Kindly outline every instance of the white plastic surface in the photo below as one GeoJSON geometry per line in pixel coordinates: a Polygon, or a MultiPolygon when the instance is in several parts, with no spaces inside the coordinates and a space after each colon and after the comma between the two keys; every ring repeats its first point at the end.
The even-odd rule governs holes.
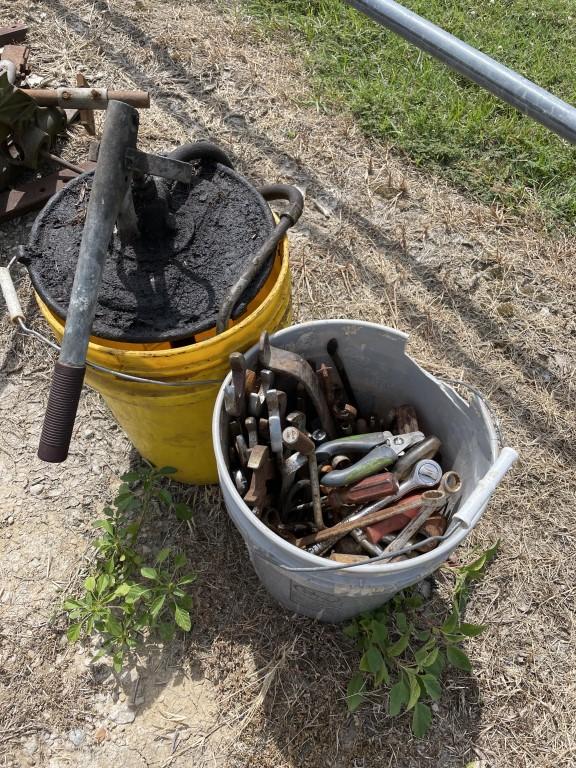
{"type": "MultiPolygon", "coordinates": [[[[435,549],[416,558],[394,563],[368,563],[343,571],[328,570],[335,563],[300,550],[277,536],[252,513],[238,493],[228,471],[227,417],[223,405],[224,388],[232,378],[225,378],[215,405],[213,421],[213,439],[221,487],[228,513],[243,537],[255,570],[267,590],[289,610],[329,622],[339,622],[384,603],[398,591],[421,580],[436,570],[478,522],[493,491],[511,462],[511,454],[503,451],[501,460],[485,482],[481,482],[496,460],[499,452],[495,428],[487,410],[474,395],[469,404],[453,390],[420,368],[405,352],[406,336],[398,331],[374,324],[343,320],[328,320],[302,324],[279,332],[271,338],[272,344],[298,352],[319,362],[329,362],[325,344],[335,337],[362,413],[386,413],[392,407],[407,403],[415,405],[423,432],[437,435],[442,442],[441,456],[444,468],[457,470],[463,479],[462,499],[456,513],[461,514],[469,527],[456,526],[450,536],[435,549]],[[305,573],[287,569],[318,566],[326,570],[305,573]]],[[[246,354],[249,367],[256,362],[257,351],[255,347],[246,354]]]]}
{"type": "Polygon", "coordinates": [[[24,319],[24,314],[21,307],[15,288],[9,269],[6,267],[0,267],[0,288],[6,304],[11,321],[16,322],[19,318],[24,319]]]}

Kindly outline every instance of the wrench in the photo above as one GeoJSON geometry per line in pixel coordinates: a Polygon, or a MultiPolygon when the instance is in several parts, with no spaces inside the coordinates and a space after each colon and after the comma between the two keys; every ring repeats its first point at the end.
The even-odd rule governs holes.
{"type": "Polygon", "coordinates": [[[281,455],[283,451],[282,428],[282,421],[279,391],[275,389],[269,389],[266,394],[266,400],[268,411],[268,424],[270,439],[270,446],[273,453],[281,455]]]}
{"type": "Polygon", "coordinates": [[[246,430],[248,437],[248,446],[250,449],[258,444],[258,425],[257,421],[255,417],[250,416],[245,419],[245,424],[246,430]]]}
{"type": "Polygon", "coordinates": [[[309,468],[315,526],[318,531],[326,527],[323,521],[321,495],[318,474],[318,469],[315,451],[315,444],[309,437],[295,427],[291,426],[283,430],[282,437],[284,442],[288,448],[297,450],[301,454],[307,457],[308,464],[309,468]]]}
{"type": "Polygon", "coordinates": [[[323,428],[331,438],[337,434],[333,418],[315,373],[311,366],[299,354],[271,346],[268,332],[264,331],[260,338],[259,358],[262,365],[278,373],[283,373],[299,381],[304,387],[317,413],[323,428]]]}
{"type": "Polygon", "coordinates": [[[258,419],[258,431],[259,441],[263,443],[269,443],[269,428],[268,419],[262,417],[258,419]]]}
{"type": "Polygon", "coordinates": [[[404,548],[412,536],[418,532],[418,531],[437,509],[444,504],[446,498],[443,491],[435,490],[427,490],[422,495],[422,505],[417,516],[409,522],[407,526],[398,534],[394,541],[387,545],[383,551],[388,553],[398,551],[404,548]]]}
{"type": "Polygon", "coordinates": [[[403,480],[410,472],[413,466],[419,461],[426,459],[432,459],[439,450],[442,444],[440,440],[435,436],[431,436],[414,446],[398,459],[393,469],[399,480],[403,480]]]}
{"type": "Polygon", "coordinates": [[[236,436],[235,441],[236,451],[242,468],[246,467],[249,461],[250,451],[246,443],[245,437],[241,434],[236,436]]]}
{"type": "Polygon", "coordinates": [[[234,481],[237,491],[243,497],[248,489],[248,482],[246,477],[242,470],[236,470],[233,474],[234,481]]]}
{"type": "Polygon", "coordinates": [[[269,450],[267,446],[257,445],[251,450],[247,466],[249,470],[252,470],[252,476],[249,488],[244,497],[245,503],[253,508],[254,513],[258,516],[260,516],[268,500],[267,481],[273,479],[274,475],[274,465],[269,456],[269,450]]]}
{"type": "Polygon", "coordinates": [[[334,470],[323,477],[323,485],[330,486],[338,486],[349,485],[378,472],[397,461],[398,454],[410,446],[423,440],[424,436],[420,431],[400,436],[393,436],[371,450],[368,454],[346,469],[334,470]]]}
{"type": "Polygon", "coordinates": [[[231,417],[236,418],[241,414],[237,408],[237,399],[235,389],[233,384],[225,386],[224,393],[224,406],[226,413],[231,417]]]}
{"type": "Polygon", "coordinates": [[[243,418],[245,411],[246,376],[247,366],[245,358],[243,354],[239,352],[234,352],[230,354],[229,363],[232,373],[232,382],[234,390],[235,408],[236,416],[243,418]]]}
{"type": "MultiPolygon", "coordinates": [[[[396,501],[415,490],[424,487],[430,488],[440,482],[442,474],[440,465],[430,460],[422,460],[416,466],[410,478],[404,482],[399,486],[398,493],[388,498],[389,503],[396,501]]],[[[385,550],[379,547],[378,542],[373,540],[378,536],[378,528],[376,525],[374,530],[367,528],[365,532],[360,529],[356,529],[351,534],[355,540],[359,543],[368,551],[375,555],[382,554],[385,550]]],[[[375,505],[371,505],[373,509],[368,508],[368,513],[374,510],[375,505]]],[[[379,507],[380,509],[388,505],[388,504],[379,507]]]]}
{"type": "MultiPolygon", "coordinates": [[[[301,491],[310,489],[310,480],[306,478],[294,483],[285,496],[281,509],[281,521],[286,524],[289,520],[290,514],[293,510],[293,503],[297,496],[301,491]]],[[[302,506],[309,508],[309,503],[305,502],[302,506]]],[[[298,504],[295,508],[298,509],[298,504]]]]}
{"type": "MultiPolygon", "coordinates": [[[[391,505],[412,491],[422,487],[431,488],[438,484],[442,476],[442,470],[439,464],[431,460],[423,460],[416,465],[409,479],[400,484],[397,494],[383,498],[347,516],[343,521],[359,520],[369,514],[391,505]]],[[[341,537],[324,542],[320,542],[307,549],[313,554],[321,555],[333,546],[341,537]]]]}
{"type": "Polygon", "coordinates": [[[308,434],[306,427],[306,415],[301,411],[291,411],[286,417],[286,421],[289,426],[293,426],[306,434],[308,434]]]}
{"type": "Polygon", "coordinates": [[[283,461],[281,468],[282,480],[280,496],[280,504],[281,508],[284,506],[286,497],[292,486],[295,480],[296,475],[308,462],[306,456],[298,452],[293,454],[283,461]]]}
{"type": "Polygon", "coordinates": [[[267,369],[262,369],[260,372],[260,386],[258,392],[251,392],[249,396],[249,414],[257,418],[261,415],[262,409],[266,400],[266,392],[273,387],[274,380],[274,376],[273,372],[267,369]]]}
{"type": "Polygon", "coordinates": [[[347,436],[355,435],[356,431],[356,427],[357,409],[350,404],[344,404],[343,408],[334,408],[334,415],[342,433],[347,436]]]}

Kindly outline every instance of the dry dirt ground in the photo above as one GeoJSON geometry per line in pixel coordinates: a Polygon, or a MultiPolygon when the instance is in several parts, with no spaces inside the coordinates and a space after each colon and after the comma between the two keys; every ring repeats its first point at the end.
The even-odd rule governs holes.
{"type": "MultiPolygon", "coordinates": [[[[212,137],[232,153],[241,171],[256,182],[279,180],[297,183],[307,194],[307,211],[290,240],[296,319],[351,317],[385,323],[411,333],[410,352],[432,372],[472,382],[489,396],[500,418],[506,442],[519,450],[522,459],[497,494],[472,540],[484,546],[500,536],[501,554],[472,600],[470,616],[489,625],[489,631],[470,645],[474,676],[450,675],[430,735],[419,743],[411,737],[407,717],[392,722],[385,714],[385,695],[350,718],[342,694],[357,658],[338,628],[289,615],[271,601],[257,580],[215,488],[180,489],[196,508],[193,534],[184,538],[188,556],[199,571],[193,633],[162,653],[142,654],[139,664],[117,681],[106,667],[90,668],[86,651],[66,645],[58,609],[62,594],[74,589],[86,569],[93,519],[135,457],[127,440],[115,426],[97,394],[83,394],[71,458],[64,465],[43,465],[35,455],[53,356],[2,321],[0,489],[0,766],[100,767],[239,766],[363,768],[434,766],[515,768],[576,766],[575,582],[573,484],[576,433],[574,415],[574,237],[570,234],[545,235],[534,222],[513,221],[506,211],[477,205],[435,179],[421,174],[395,152],[364,140],[349,115],[325,115],[313,102],[302,66],[281,44],[262,41],[248,19],[232,4],[154,0],[20,0],[2,3],[2,23],[22,19],[30,22],[34,69],[54,83],[69,81],[80,67],[93,82],[150,89],[154,107],[141,115],[141,144],[157,151],[199,137],[212,137]]],[[[32,220],[4,226],[0,235],[2,264],[26,237],[32,220]]],[[[71,158],[83,158],[87,141],[79,128],[63,152],[71,158]]],[[[23,274],[18,281],[29,319],[37,315],[23,274]]]]}

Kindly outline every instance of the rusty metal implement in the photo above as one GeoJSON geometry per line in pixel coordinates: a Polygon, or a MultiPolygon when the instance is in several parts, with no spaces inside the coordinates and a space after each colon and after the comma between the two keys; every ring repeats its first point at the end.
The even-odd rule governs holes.
{"type": "MultiPolygon", "coordinates": [[[[359,510],[346,517],[343,522],[350,521],[356,521],[355,529],[359,530],[358,521],[362,519],[362,528],[370,523],[364,523],[364,517],[372,519],[372,513],[381,511],[412,491],[422,487],[431,488],[439,484],[442,474],[442,469],[436,462],[429,460],[423,460],[415,466],[410,477],[401,484],[397,494],[390,496],[386,496],[359,510]]],[[[316,544],[308,550],[312,553],[320,556],[332,547],[340,537],[336,537],[316,544]]],[[[387,519],[387,515],[376,520],[387,519]]]]}
{"type": "Polygon", "coordinates": [[[365,527],[414,509],[414,499],[406,499],[388,508],[378,510],[367,515],[363,515],[361,511],[344,519],[341,523],[309,535],[298,540],[296,545],[302,548],[308,548],[309,553],[322,554],[318,551],[322,546],[322,552],[331,547],[336,541],[352,531],[361,524],[365,527]]]}
{"type": "Polygon", "coordinates": [[[314,371],[304,358],[295,353],[271,346],[268,332],[264,331],[260,337],[259,358],[262,366],[275,372],[285,374],[295,379],[303,385],[317,413],[323,428],[331,439],[336,436],[336,430],[333,418],[314,371]]]}
{"type": "Polygon", "coordinates": [[[307,457],[310,475],[310,483],[312,494],[314,521],[315,525],[318,530],[325,528],[322,513],[322,506],[317,463],[315,452],[315,444],[308,436],[293,426],[289,426],[283,430],[282,436],[284,444],[289,448],[294,449],[307,457]]]}
{"type": "Polygon", "coordinates": [[[250,452],[247,468],[252,471],[250,486],[244,497],[244,501],[253,508],[255,514],[260,515],[268,501],[267,481],[274,477],[274,465],[270,458],[268,446],[256,445],[250,452]]]}
{"type": "Polygon", "coordinates": [[[412,520],[408,524],[385,549],[384,552],[389,553],[398,551],[404,548],[413,535],[419,530],[433,513],[436,510],[444,504],[446,498],[443,491],[435,490],[429,490],[422,493],[421,498],[421,506],[418,515],[412,520]]]}
{"type": "Polygon", "coordinates": [[[257,392],[251,392],[249,396],[249,412],[251,416],[260,417],[263,407],[266,401],[266,395],[269,389],[273,389],[274,379],[274,373],[271,371],[263,368],[260,372],[260,386],[257,392]]]}
{"type": "Polygon", "coordinates": [[[365,527],[365,534],[372,543],[377,544],[381,542],[387,535],[403,529],[408,523],[412,519],[418,514],[421,506],[421,494],[415,494],[404,498],[404,500],[413,502],[413,507],[400,514],[369,526],[365,527]]]}
{"type": "Polygon", "coordinates": [[[327,343],[327,351],[332,360],[340,378],[344,390],[346,401],[356,409],[358,408],[357,402],[347,374],[347,372],[338,350],[338,340],[334,338],[327,343]]]}
{"type": "Polygon", "coordinates": [[[235,415],[243,419],[245,412],[246,376],[247,367],[245,358],[243,354],[239,352],[233,352],[229,358],[229,362],[232,373],[232,382],[234,390],[235,406],[235,415]]]}

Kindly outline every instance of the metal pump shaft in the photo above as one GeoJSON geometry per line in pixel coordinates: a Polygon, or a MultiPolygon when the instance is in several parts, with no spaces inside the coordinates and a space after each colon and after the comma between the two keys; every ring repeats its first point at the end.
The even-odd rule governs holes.
{"type": "Polygon", "coordinates": [[[131,182],[131,174],[126,165],[127,150],[136,148],[139,119],[138,110],[122,102],[110,101],[88,206],[59,358],[55,366],[38,452],[39,459],[50,462],[63,462],[67,457],[84,377],[90,332],[94,318],[104,264],[113,231],[131,182]]]}

